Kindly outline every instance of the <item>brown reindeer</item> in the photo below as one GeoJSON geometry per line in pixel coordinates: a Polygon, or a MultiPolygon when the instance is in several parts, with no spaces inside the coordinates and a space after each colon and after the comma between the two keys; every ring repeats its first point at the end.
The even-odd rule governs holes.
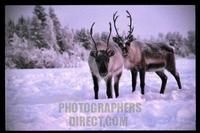
{"type": "Polygon", "coordinates": [[[122,73],[123,67],[123,58],[120,52],[120,48],[114,44],[113,45],[109,44],[109,41],[111,33],[112,28],[111,27],[111,23],[109,23],[110,27],[110,32],[107,40],[107,44],[101,41],[96,43],[92,37],[93,27],[95,23],[93,23],[90,30],[90,34],[95,47],[94,47],[90,53],[89,59],[88,61],[89,65],[93,80],[94,85],[94,89],[95,99],[98,99],[98,97],[99,83],[98,85],[99,80],[103,78],[106,82],[107,90],[107,96],[108,98],[112,98],[112,77],[114,77],[114,84],[115,96],[118,97],[119,93],[119,81],[122,73]]]}
{"type": "Polygon", "coordinates": [[[124,60],[124,64],[125,68],[130,70],[132,75],[132,92],[136,91],[135,90],[137,77],[137,73],[139,70],[140,77],[140,81],[141,93],[144,94],[145,78],[145,72],[152,71],[154,72],[161,78],[162,82],[160,93],[164,93],[165,88],[167,81],[167,77],[164,72],[164,69],[168,70],[175,78],[177,82],[179,89],[181,89],[181,84],[179,74],[176,70],[175,58],[173,45],[170,41],[170,45],[169,45],[162,43],[147,43],[138,41],[133,37],[132,33],[134,29],[134,27],[132,27],[132,18],[129,12],[127,11],[126,11],[130,20],[128,35],[124,37],[120,36],[117,29],[116,25],[116,21],[118,17],[119,16],[116,16],[117,12],[114,13],[113,16],[114,27],[117,35],[116,37],[113,37],[113,41],[118,44],[122,52],[122,53],[124,60]]]}

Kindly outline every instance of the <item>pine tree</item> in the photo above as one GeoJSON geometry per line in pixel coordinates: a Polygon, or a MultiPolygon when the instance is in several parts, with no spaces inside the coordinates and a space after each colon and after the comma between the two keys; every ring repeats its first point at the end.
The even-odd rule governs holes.
{"type": "Polygon", "coordinates": [[[61,30],[63,43],[66,45],[64,45],[65,47],[64,46],[66,53],[67,51],[70,56],[71,54],[72,49],[73,51],[73,34],[71,30],[68,30],[70,29],[66,27],[62,29],[61,30]]]}
{"type": "Polygon", "coordinates": [[[33,16],[31,24],[31,37],[30,37],[33,42],[35,42],[35,45],[40,48],[42,47],[42,45],[40,41],[41,40],[40,33],[41,26],[39,22],[39,19],[35,16],[33,16]]]}
{"type": "Polygon", "coordinates": [[[40,5],[36,5],[34,8],[34,12],[33,12],[38,18],[41,22],[42,26],[43,26],[47,25],[46,21],[48,20],[46,18],[47,14],[45,13],[45,9],[40,5]]]}
{"type": "Polygon", "coordinates": [[[163,42],[164,40],[164,34],[160,32],[159,34],[158,32],[158,41],[163,42]]]}
{"type": "MultiPolygon", "coordinates": [[[[90,40],[89,30],[87,30],[84,28],[80,29],[82,30],[77,30],[75,35],[74,40],[76,42],[82,42],[80,44],[87,49],[91,49],[91,45],[90,40]]],[[[96,39],[100,40],[100,38],[98,34],[94,34],[95,41],[96,39]]]]}
{"type": "Polygon", "coordinates": [[[20,38],[24,38],[28,39],[29,37],[29,33],[28,28],[29,24],[28,20],[26,20],[22,15],[18,20],[18,22],[16,26],[16,33],[20,38]]]}
{"type": "Polygon", "coordinates": [[[81,30],[77,30],[76,33],[75,40],[81,42],[83,42],[88,41],[88,37],[86,33],[86,31],[83,27],[81,30]]]}
{"type": "Polygon", "coordinates": [[[33,32],[32,39],[36,44],[37,47],[40,48],[45,48],[50,49],[51,47],[51,41],[50,43],[51,36],[48,34],[50,34],[49,30],[50,28],[48,24],[48,17],[46,13],[45,14],[45,10],[42,6],[38,5],[36,6],[35,7],[33,13],[34,17],[33,15],[32,25],[32,29],[31,27],[32,31],[31,30],[32,34],[33,32]]]}
{"type": "Polygon", "coordinates": [[[51,6],[49,9],[49,15],[53,22],[53,29],[56,36],[56,40],[57,44],[59,47],[59,52],[62,53],[67,50],[66,45],[66,43],[63,37],[62,28],[61,30],[61,25],[55,13],[53,8],[51,6]]]}
{"type": "Polygon", "coordinates": [[[108,36],[108,32],[102,32],[101,35],[101,40],[105,42],[107,41],[108,36]]]}
{"type": "Polygon", "coordinates": [[[195,54],[196,54],[195,49],[195,32],[193,31],[188,31],[187,35],[188,33],[187,38],[187,45],[191,52],[195,54]]]}
{"type": "Polygon", "coordinates": [[[15,26],[14,21],[10,20],[9,20],[6,25],[5,28],[5,40],[6,46],[9,46],[10,43],[13,42],[13,38],[15,31],[15,26]]]}

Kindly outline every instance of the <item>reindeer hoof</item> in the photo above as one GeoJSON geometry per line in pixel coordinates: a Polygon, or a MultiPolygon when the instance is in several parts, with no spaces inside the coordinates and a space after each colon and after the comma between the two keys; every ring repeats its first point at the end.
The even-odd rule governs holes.
{"type": "Polygon", "coordinates": [[[160,94],[164,94],[164,92],[160,92],[160,94]]]}

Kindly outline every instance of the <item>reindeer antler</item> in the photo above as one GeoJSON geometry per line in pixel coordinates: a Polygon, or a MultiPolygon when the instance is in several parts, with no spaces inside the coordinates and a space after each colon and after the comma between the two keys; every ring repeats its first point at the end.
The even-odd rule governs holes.
{"type": "Polygon", "coordinates": [[[95,41],[94,40],[93,35],[92,37],[93,31],[93,27],[95,23],[96,22],[94,22],[91,27],[90,31],[90,35],[94,44],[95,44],[95,48],[97,52],[97,45],[95,41]]]}
{"type": "Polygon", "coordinates": [[[118,37],[121,39],[121,38],[118,32],[116,25],[116,21],[119,16],[116,16],[117,12],[117,10],[113,15],[113,17],[114,27],[118,37]]]}
{"type": "Polygon", "coordinates": [[[134,29],[134,25],[132,28],[132,18],[130,13],[128,13],[130,12],[126,10],[126,13],[129,15],[127,16],[130,20],[130,24],[128,25],[130,29],[129,29],[128,33],[129,32],[128,36],[125,38],[128,38],[132,33],[134,29]]]}
{"type": "Polygon", "coordinates": [[[109,26],[109,33],[110,31],[107,41],[107,49],[108,47],[108,46],[111,34],[112,30],[112,26],[110,21],[109,24],[110,28],[109,26]]]}

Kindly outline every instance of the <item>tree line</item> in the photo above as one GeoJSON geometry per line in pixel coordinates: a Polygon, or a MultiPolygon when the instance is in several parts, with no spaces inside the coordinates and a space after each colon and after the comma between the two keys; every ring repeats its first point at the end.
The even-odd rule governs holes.
{"type": "MultiPolygon", "coordinates": [[[[87,29],[83,28],[74,30],[75,29],[69,29],[69,27],[63,27],[60,22],[53,8],[49,7],[47,12],[44,7],[40,5],[36,5],[33,10],[32,17],[25,18],[24,16],[19,17],[17,22],[15,22],[11,19],[6,22],[5,27],[5,68],[51,68],[74,67],[79,66],[80,62],[88,59],[89,51],[92,47],[91,39],[89,32],[89,28],[87,29]]],[[[195,54],[195,31],[188,31],[187,37],[183,37],[179,32],[170,32],[165,35],[161,33],[159,33],[157,38],[143,39],[145,41],[157,42],[159,41],[166,42],[171,39],[177,40],[178,48],[176,54],[183,57],[187,57],[195,54]]],[[[95,40],[100,41],[106,41],[109,32],[103,32],[101,33],[94,33],[95,40]]],[[[139,35],[136,39],[140,39],[139,35]]]]}

